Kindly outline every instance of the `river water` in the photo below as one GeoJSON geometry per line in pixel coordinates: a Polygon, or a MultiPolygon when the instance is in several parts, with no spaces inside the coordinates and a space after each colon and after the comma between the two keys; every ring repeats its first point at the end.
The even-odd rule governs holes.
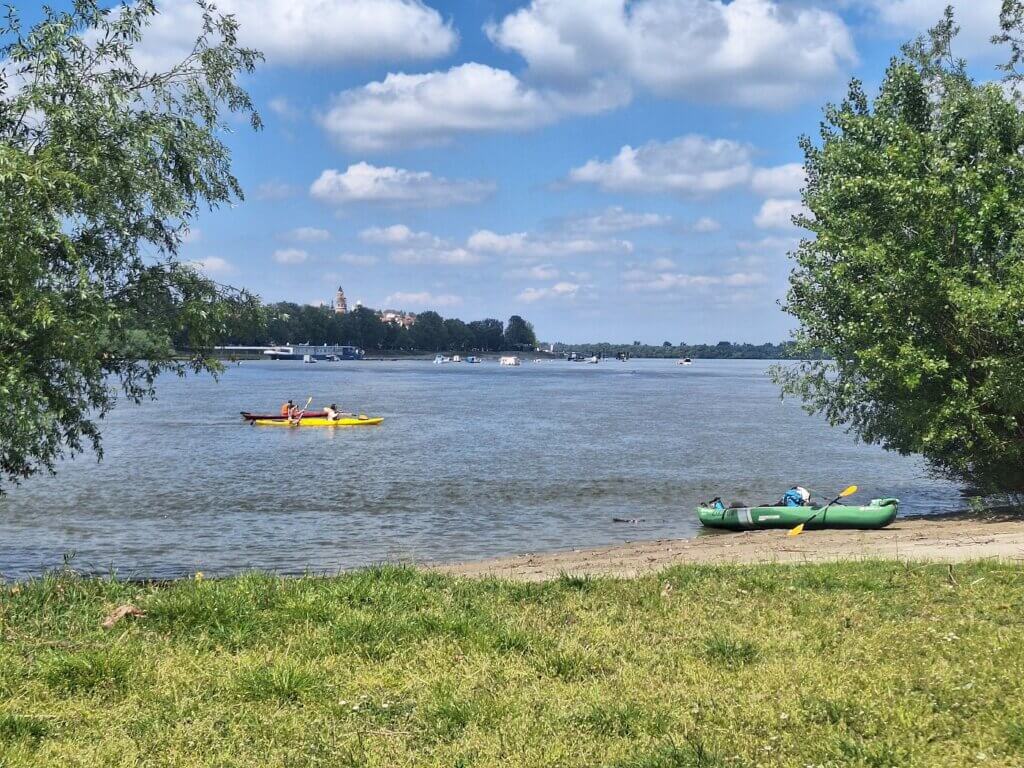
{"type": "Polygon", "coordinates": [[[163,379],[157,402],[120,407],[104,421],[104,461],[89,455],[62,464],[56,477],[33,477],[0,500],[0,576],[21,579],[61,565],[68,554],[75,569],[91,572],[116,571],[120,577],[172,577],[199,570],[216,575],[254,568],[284,572],[326,572],[383,561],[447,561],[699,534],[694,505],[716,495],[753,504],[775,500],[793,483],[832,495],[853,482],[863,489],[853,500],[898,495],[902,514],[947,511],[965,506],[956,487],[929,478],[922,463],[861,444],[778,396],[764,361],[696,361],[691,367],[648,360],[594,365],[562,362],[524,363],[520,368],[422,362],[247,362],[232,367],[220,378],[163,379]],[[336,401],[341,408],[386,417],[383,426],[352,429],[287,429],[246,426],[238,416],[240,410],[276,411],[283,398],[302,403],[312,394],[314,407],[336,401]]]}

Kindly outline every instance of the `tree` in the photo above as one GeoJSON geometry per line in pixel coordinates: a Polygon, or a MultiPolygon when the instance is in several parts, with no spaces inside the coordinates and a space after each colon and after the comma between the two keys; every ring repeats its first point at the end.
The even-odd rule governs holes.
{"type": "MultiPolygon", "coordinates": [[[[813,234],[798,246],[785,309],[801,322],[796,337],[799,350],[823,349],[834,358],[774,371],[785,392],[800,396],[809,411],[823,413],[831,423],[845,425],[864,440],[906,454],[921,453],[937,471],[984,489],[1024,490],[1024,212],[1024,116],[996,83],[976,84],[950,50],[957,31],[950,10],[928,37],[907,45],[889,67],[873,104],[855,80],[842,104],[826,107],[820,143],[802,138],[807,184],[802,197],[808,213],[797,220],[813,234]]],[[[1007,2],[1002,19],[1005,34],[1020,34],[1019,4],[1007,2]]]]}
{"type": "Polygon", "coordinates": [[[344,315],[345,322],[348,333],[349,342],[364,349],[377,350],[382,347],[386,334],[386,330],[383,322],[377,313],[373,310],[361,305],[344,315]]]}
{"type": "Polygon", "coordinates": [[[468,351],[473,347],[474,335],[467,325],[461,320],[453,318],[444,319],[444,325],[447,337],[448,348],[455,351],[468,351]]]}
{"type": "Polygon", "coordinates": [[[509,320],[505,330],[504,340],[506,348],[511,350],[522,349],[532,349],[536,347],[537,342],[533,326],[518,315],[513,315],[509,320]]]}
{"type": "Polygon", "coordinates": [[[447,347],[448,339],[443,319],[437,312],[427,311],[417,315],[416,321],[410,330],[410,335],[414,348],[426,351],[442,351],[447,347]]]}
{"type": "Polygon", "coordinates": [[[260,121],[236,76],[253,71],[260,54],[237,46],[235,22],[199,0],[204,19],[201,34],[185,60],[162,72],[142,71],[133,58],[132,48],[156,13],[152,0],[139,0],[109,13],[94,0],[76,0],[69,12],[42,8],[42,20],[26,31],[12,9],[0,29],[0,358],[0,476],[15,480],[52,467],[61,456],[79,454],[88,444],[102,455],[98,420],[113,407],[117,389],[133,402],[152,395],[160,372],[216,371],[219,367],[206,352],[230,327],[233,317],[254,303],[251,297],[218,286],[175,258],[183,234],[202,206],[216,206],[242,196],[239,184],[231,173],[229,152],[221,140],[224,112],[242,112],[256,129],[260,121]],[[191,355],[185,362],[171,356],[175,338],[186,345],[191,355]]]}
{"type": "Polygon", "coordinates": [[[390,350],[399,350],[411,348],[412,344],[408,330],[403,326],[397,323],[384,323],[384,329],[383,348],[390,350]]]}
{"type": "Polygon", "coordinates": [[[481,351],[490,352],[496,352],[501,350],[504,342],[504,324],[499,320],[492,318],[469,323],[469,327],[474,336],[473,347],[481,351]]]}

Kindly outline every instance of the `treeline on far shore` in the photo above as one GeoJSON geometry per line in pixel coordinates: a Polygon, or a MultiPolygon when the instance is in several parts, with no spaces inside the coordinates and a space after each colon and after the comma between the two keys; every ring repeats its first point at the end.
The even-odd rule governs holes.
{"type": "MultiPolygon", "coordinates": [[[[540,346],[533,325],[520,316],[514,314],[507,322],[493,318],[465,322],[457,318],[445,318],[433,311],[419,312],[411,326],[385,320],[385,313],[361,305],[348,312],[336,313],[329,307],[282,302],[259,306],[256,310],[238,315],[231,331],[220,343],[230,345],[249,345],[258,346],[295,343],[352,345],[370,352],[491,352],[532,350],[540,346]]],[[[636,342],[618,344],[606,342],[573,344],[555,343],[555,353],[611,357],[624,354],[634,358],[769,359],[790,359],[797,356],[793,342],[753,344],[721,341],[716,344],[674,344],[670,342],[654,345],[636,342]]],[[[402,317],[408,316],[399,312],[388,315],[402,317]]]]}
{"type": "MultiPolygon", "coordinates": [[[[635,342],[631,344],[614,344],[605,342],[588,344],[555,344],[556,351],[560,353],[575,353],[587,356],[595,355],[609,357],[625,354],[635,358],[688,358],[711,359],[792,359],[798,356],[793,342],[753,344],[721,341],[716,344],[674,344],[667,341],[660,345],[652,345],[635,342]]],[[[822,354],[816,353],[810,359],[822,359],[822,354]]],[[[801,358],[807,357],[804,353],[801,358]]]]}
{"type": "MultiPolygon", "coordinates": [[[[329,307],[283,302],[260,306],[259,311],[245,316],[222,342],[229,345],[251,345],[258,346],[295,343],[350,345],[369,351],[421,352],[466,351],[498,352],[505,350],[532,350],[538,345],[533,326],[519,315],[513,315],[506,323],[499,319],[490,318],[468,322],[455,318],[444,318],[433,310],[415,314],[415,321],[408,326],[396,321],[387,322],[381,312],[361,305],[348,312],[338,314],[329,307]]],[[[394,313],[404,318],[406,313],[394,313]]]]}

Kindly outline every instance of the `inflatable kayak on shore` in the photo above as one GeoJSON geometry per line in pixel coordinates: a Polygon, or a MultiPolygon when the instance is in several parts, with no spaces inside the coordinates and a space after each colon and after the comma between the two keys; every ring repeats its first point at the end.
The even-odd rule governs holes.
{"type": "Polygon", "coordinates": [[[700,521],[704,526],[738,531],[745,530],[782,528],[789,529],[804,523],[807,529],[879,529],[891,524],[897,515],[899,500],[894,498],[873,499],[867,506],[832,505],[822,511],[822,507],[751,507],[722,509],[706,506],[699,507],[697,511],[700,521]]]}
{"type": "Polygon", "coordinates": [[[296,423],[278,418],[268,419],[256,419],[252,422],[258,426],[307,427],[341,427],[374,426],[383,423],[383,417],[346,417],[334,420],[329,420],[322,417],[304,417],[296,423]]]}

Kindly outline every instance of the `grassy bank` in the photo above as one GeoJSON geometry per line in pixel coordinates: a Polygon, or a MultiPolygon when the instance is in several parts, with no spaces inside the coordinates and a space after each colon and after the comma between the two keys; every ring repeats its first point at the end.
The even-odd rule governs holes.
{"type": "Polygon", "coordinates": [[[792,567],[681,567],[635,581],[567,578],[540,584],[461,580],[392,567],[328,579],[281,579],[256,575],[151,587],[62,577],[0,589],[0,766],[198,765],[209,766],[616,766],[622,768],[671,768],[681,766],[1017,766],[1024,751],[1024,568],[996,564],[911,566],[880,562],[792,567]],[[131,601],[147,614],[104,631],[100,623],[111,608],[131,601]]]}

